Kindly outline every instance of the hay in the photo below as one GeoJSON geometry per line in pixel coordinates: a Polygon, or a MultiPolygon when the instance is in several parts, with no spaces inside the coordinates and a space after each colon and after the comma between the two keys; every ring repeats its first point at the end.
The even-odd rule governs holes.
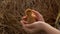
{"type": "Polygon", "coordinates": [[[25,14],[24,11],[28,8],[34,9],[40,12],[43,16],[46,22],[52,25],[53,26],[55,26],[55,22],[58,12],[59,6],[60,6],[59,2],[60,0],[44,0],[46,1],[42,0],[25,0],[27,1],[23,0],[0,0],[0,34],[27,34],[22,28],[22,26],[20,22],[21,19],[24,14],[25,14]]]}

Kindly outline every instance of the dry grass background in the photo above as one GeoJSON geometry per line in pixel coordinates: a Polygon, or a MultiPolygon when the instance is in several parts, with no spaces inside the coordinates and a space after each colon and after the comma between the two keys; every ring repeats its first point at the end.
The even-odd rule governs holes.
{"type": "Polygon", "coordinates": [[[22,26],[20,22],[21,18],[24,14],[24,11],[28,8],[35,9],[35,10],[40,12],[43,16],[46,22],[52,25],[52,26],[56,26],[53,24],[55,24],[56,18],[58,14],[58,12],[60,9],[60,0],[0,0],[0,34],[27,34],[22,28],[22,26]]]}

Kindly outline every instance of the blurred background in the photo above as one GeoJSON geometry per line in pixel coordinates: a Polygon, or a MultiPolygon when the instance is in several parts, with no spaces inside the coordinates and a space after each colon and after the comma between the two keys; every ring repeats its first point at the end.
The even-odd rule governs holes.
{"type": "Polygon", "coordinates": [[[24,13],[27,8],[33,9],[40,12],[43,16],[45,21],[46,22],[54,27],[58,28],[59,30],[60,28],[60,24],[59,26],[60,22],[60,0],[0,0],[0,34],[26,34],[26,32],[22,29],[22,25],[21,25],[20,21],[23,15],[25,15],[25,13],[24,13]]]}

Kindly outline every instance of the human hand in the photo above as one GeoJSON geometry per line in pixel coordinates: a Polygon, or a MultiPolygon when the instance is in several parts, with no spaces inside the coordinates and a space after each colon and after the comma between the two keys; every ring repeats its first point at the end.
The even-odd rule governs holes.
{"type": "Polygon", "coordinates": [[[33,23],[29,24],[28,25],[26,20],[27,16],[24,16],[21,21],[23,28],[25,31],[33,33],[32,32],[38,31],[38,30],[43,28],[43,26],[44,20],[42,15],[38,12],[34,10],[31,10],[35,13],[36,17],[33,18],[36,18],[37,21],[33,23]]]}

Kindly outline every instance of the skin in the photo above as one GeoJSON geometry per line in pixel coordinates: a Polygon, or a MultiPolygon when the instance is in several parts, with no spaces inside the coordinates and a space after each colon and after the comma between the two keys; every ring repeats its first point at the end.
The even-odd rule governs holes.
{"type": "Polygon", "coordinates": [[[36,17],[33,17],[37,19],[37,21],[30,24],[26,24],[28,23],[26,20],[27,16],[22,17],[21,23],[22,23],[23,28],[26,32],[33,33],[37,32],[42,29],[43,30],[47,32],[49,34],[60,34],[60,31],[57,29],[53,27],[45,22],[43,16],[38,12],[34,10],[31,10],[35,13],[36,17]]]}

